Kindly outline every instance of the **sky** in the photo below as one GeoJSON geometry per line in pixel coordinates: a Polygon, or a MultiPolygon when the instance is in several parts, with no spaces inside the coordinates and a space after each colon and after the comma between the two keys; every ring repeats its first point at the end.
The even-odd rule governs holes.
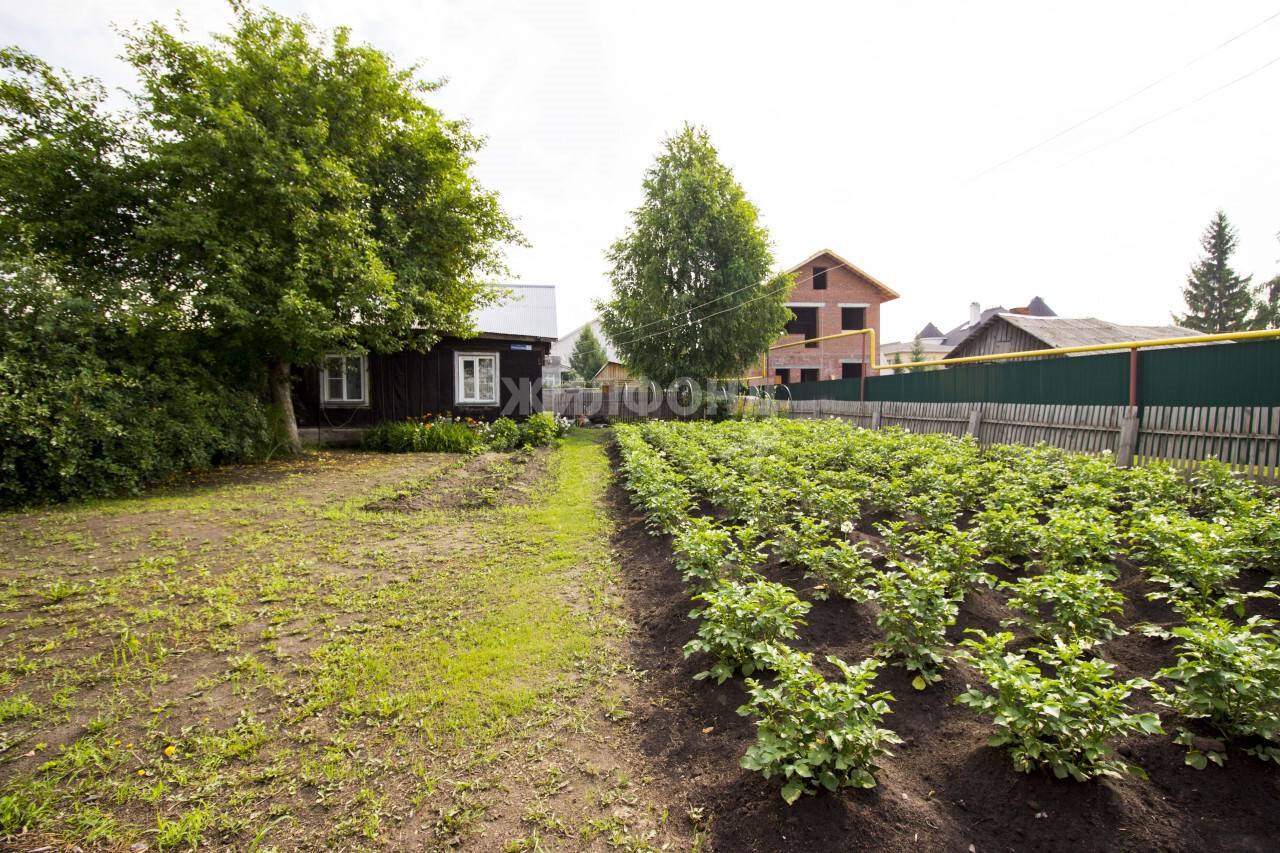
{"type": "MultiPolygon", "coordinates": [[[[1180,293],[1206,223],[1222,207],[1240,232],[1235,268],[1261,282],[1280,273],[1280,16],[1240,36],[1280,10],[1280,2],[897,2],[893,3],[529,2],[278,0],[271,7],[327,28],[338,26],[447,85],[429,99],[449,117],[465,118],[487,141],[475,164],[480,181],[497,192],[530,243],[506,253],[515,281],[556,285],[561,334],[595,315],[592,301],[609,297],[607,247],[623,233],[662,140],[688,122],[703,125],[763,217],[779,269],[798,263],[822,247],[835,251],[902,294],[882,309],[883,340],[908,339],[929,320],[945,329],[967,319],[969,302],[1016,307],[1039,295],[1062,316],[1094,316],[1120,323],[1164,323],[1183,308],[1180,293]],[[1115,108],[1016,159],[1018,154],[1122,100],[1115,108]]],[[[122,61],[119,28],[154,20],[174,23],[174,5],[156,0],[10,2],[0,7],[0,37],[75,73],[131,89],[135,77],[122,61]]],[[[228,28],[232,13],[224,2],[185,0],[180,12],[193,37],[228,28]]]]}

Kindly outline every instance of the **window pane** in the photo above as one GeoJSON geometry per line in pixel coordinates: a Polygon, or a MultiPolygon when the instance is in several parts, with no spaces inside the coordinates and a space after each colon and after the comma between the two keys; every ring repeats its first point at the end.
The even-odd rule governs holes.
{"type": "Polygon", "coordinates": [[[344,399],[343,388],[343,370],[342,359],[338,357],[330,357],[326,359],[325,378],[327,384],[326,395],[329,400],[340,400],[344,399]]]}
{"type": "Polygon", "coordinates": [[[492,401],[496,399],[495,388],[496,384],[495,369],[495,359],[491,357],[483,357],[479,359],[479,380],[478,399],[485,401],[492,401]]]}
{"type": "Polygon", "coordinates": [[[461,359],[462,373],[462,397],[466,400],[475,399],[476,395],[476,359],[468,357],[461,359]]]}
{"type": "Polygon", "coordinates": [[[349,357],[345,359],[346,367],[346,399],[350,401],[358,401],[363,399],[363,382],[362,357],[349,357]]]}

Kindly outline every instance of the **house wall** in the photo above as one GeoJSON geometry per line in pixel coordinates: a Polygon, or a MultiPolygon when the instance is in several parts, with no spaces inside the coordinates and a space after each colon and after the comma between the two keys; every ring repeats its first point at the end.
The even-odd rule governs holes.
{"type": "MultiPolygon", "coordinates": [[[[875,329],[878,339],[880,331],[880,307],[883,296],[882,291],[862,276],[846,267],[837,267],[838,261],[824,254],[795,273],[798,283],[788,299],[788,303],[817,304],[818,337],[841,333],[841,304],[866,304],[865,326],[875,329]],[[827,266],[827,289],[813,290],[813,266],[827,266]]],[[[802,368],[818,367],[820,379],[841,378],[843,361],[873,361],[867,336],[852,336],[844,339],[823,342],[812,348],[798,346],[770,352],[768,358],[769,376],[776,375],[776,368],[790,369],[793,382],[802,368]],[[867,347],[864,358],[863,346],[867,347]]],[[[801,335],[783,335],[776,343],[787,343],[803,339],[801,335]]]]}
{"type": "MultiPolygon", "coordinates": [[[[368,355],[368,405],[359,407],[321,402],[320,369],[313,366],[296,371],[293,400],[299,426],[330,428],[371,426],[387,420],[400,420],[447,412],[486,420],[498,417],[513,395],[502,379],[511,379],[518,390],[522,378],[532,384],[541,378],[543,361],[549,350],[549,342],[485,338],[463,340],[446,338],[426,353],[407,352],[368,355]],[[456,352],[495,352],[499,354],[499,406],[459,406],[454,403],[456,391],[454,365],[456,352]],[[512,348],[528,345],[530,350],[512,348]]],[[[538,393],[533,407],[540,411],[542,400],[538,393]]]]}
{"type": "Polygon", "coordinates": [[[1048,348],[1046,343],[1023,330],[1012,325],[999,316],[991,322],[968,337],[949,353],[950,357],[976,356],[1029,351],[1048,348]]]}

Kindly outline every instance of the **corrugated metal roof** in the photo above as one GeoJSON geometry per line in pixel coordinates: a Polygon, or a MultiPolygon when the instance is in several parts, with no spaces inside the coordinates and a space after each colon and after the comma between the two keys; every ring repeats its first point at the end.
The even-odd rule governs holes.
{"type": "Polygon", "coordinates": [[[495,289],[510,291],[510,295],[503,296],[498,303],[482,308],[473,313],[472,319],[478,333],[516,335],[542,338],[553,340],[557,339],[557,329],[555,287],[551,285],[513,284],[495,285],[495,289]]]}
{"type": "Polygon", "coordinates": [[[1081,346],[1197,335],[1199,332],[1174,325],[1130,325],[1118,324],[1096,318],[1035,317],[1006,313],[997,316],[1044,342],[1050,348],[1081,346]]]}

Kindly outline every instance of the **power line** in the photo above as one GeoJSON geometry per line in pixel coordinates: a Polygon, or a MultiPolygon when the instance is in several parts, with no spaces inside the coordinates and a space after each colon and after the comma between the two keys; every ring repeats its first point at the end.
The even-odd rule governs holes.
{"type": "Polygon", "coordinates": [[[970,182],[975,181],[1029,154],[1108,113],[1191,67],[1244,36],[1256,30],[1280,16],[1279,10],[1264,19],[1192,59],[1188,62],[1104,108],[1040,141],[1018,153],[990,167],[971,178],[970,182]]]}
{"type": "MultiPolygon", "coordinates": [[[[782,291],[781,287],[753,298],[726,309],[693,319],[687,322],[674,325],[669,328],[649,335],[612,342],[614,347],[652,338],[718,315],[750,303],[759,299],[773,295],[782,291]]],[[[681,315],[687,315],[700,308],[732,295],[757,286],[757,284],[750,284],[707,301],[684,311],[678,311],[632,329],[632,333],[673,319],[681,315]]],[[[805,278],[795,280],[790,284],[794,286],[812,280],[817,274],[805,278]]],[[[827,269],[828,272],[845,267],[847,263],[841,262],[827,269]]]]}
{"type": "Polygon", "coordinates": [[[1205,93],[1166,112],[1139,124],[1120,136],[1087,150],[1064,162],[1059,166],[1065,166],[1099,150],[1124,139],[1138,132],[1147,127],[1193,106],[1201,101],[1261,72],[1280,61],[1280,56],[1276,56],[1265,63],[1205,93]]]}

